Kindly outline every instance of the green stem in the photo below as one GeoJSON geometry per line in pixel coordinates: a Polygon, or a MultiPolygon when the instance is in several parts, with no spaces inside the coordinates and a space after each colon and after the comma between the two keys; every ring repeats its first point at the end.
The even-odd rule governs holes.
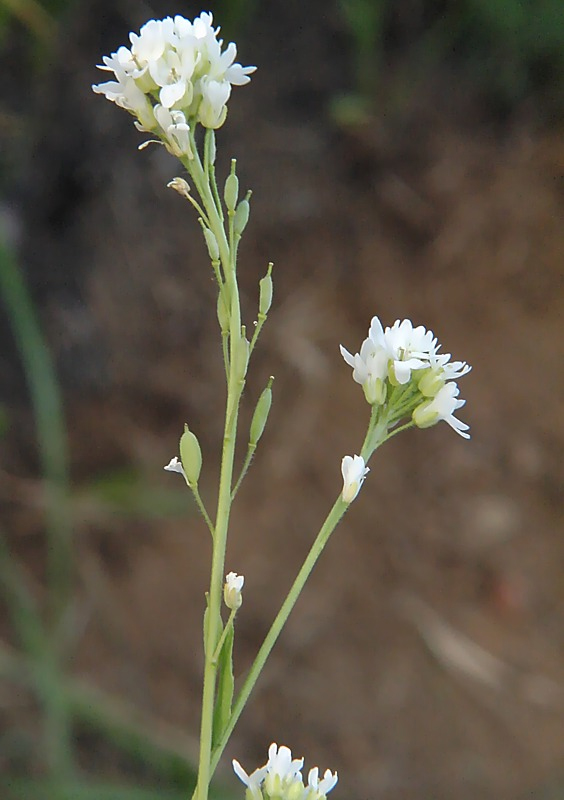
{"type": "Polygon", "coordinates": [[[232,492],[232,503],[249,468],[253,457],[256,450],[256,444],[250,443],[249,441],[246,457],[239,476],[232,492]]]}
{"type": "Polygon", "coordinates": [[[210,227],[217,239],[222,267],[230,298],[230,353],[226,408],[217,510],[213,545],[206,638],[198,775],[198,780],[195,795],[199,800],[207,800],[211,775],[211,755],[214,711],[217,677],[217,663],[213,660],[221,634],[222,625],[220,612],[223,592],[224,568],[227,537],[230,514],[238,412],[242,388],[240,378],[235,371],[237,364],[234,348],[241,336],[239,295],[235,272],[234,256],[230,249],[223,223],[221,209],[217,207],[217,189],[210,177],[211,167],[206,171],[202,165],[194,140],[193,145],[194,158],[185,163],[198,190],[210,223],[210,227]]]}
{"type": "Polygon", "coordinates": [[[215,533],[213,524],[208,514],[199,492],[198,486],[197,484],[193,485],[188,483],[188,485],[192,492],[199,509],[208,527],[213,538],[215,533]]]}
{"type": "Polygon", "coordinates": [[[231,716],[224,732],[213,753],[211,764],[211,775],[214,772],[232,732],[244,708],[262,670],[296,602],[320,555],[334,530],[348,508],[349,504],[345,503],[339,495],[321,528],[293,584],[260,648],[234,704],[231,716]]]}

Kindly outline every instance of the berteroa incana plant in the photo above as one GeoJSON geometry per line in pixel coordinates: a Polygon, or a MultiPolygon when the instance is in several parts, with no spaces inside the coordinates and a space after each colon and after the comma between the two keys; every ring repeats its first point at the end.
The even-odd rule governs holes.
{"type": "MultiPolygon", "coordinates": [[[[169,184],[196,209],[218,291],[217,312],[227,391],[216,513],[208,513],[198,488],[204,459],[196,433],[187,424],[180,438],[179,453],[164,469],[181,473],[212,535],[211,571],[204,612],[204,672],[198,774],[194,800],[207,800],[211,778],[261,671],[325,544],[368,477],[368,463],[376,450],[390,438],[411,427],[427,428],[443,420],[462,437],[468,438],[468,426],[453,415],[465,402],[459,399],[457,381],[471,369],[467,364],[442,353],[434,333],[405,319],[385,328],[376,315],[371,321],[367,337],[355,356],[341,346],[342,357],[353,370],[352,379],[361,385],[370,410],[366,434],[358,455],[345,455],[341,461],[343,485],[287,595],[236,696],[233,671],[235,617],[242,607],[244,577],[230,571],[225,578],[225,558],[231,507],[267,423],[272,401],[272,378],[257,401],[250,428],[247,448],[239,475],[235,475],[235,451],[239,409],[251,359],[273,300],[272,264],[259,282],[257,317],[250,337],[241,318],[237,258],[239,243],[250,217],[250,192],[241,198],[235,159],[220,191],[216,178],[216,131],[225,123],[232,87],[246,85],[257,67],[235,64],[236,46],[231,42],[224,48],[210,13],[203,12],[193,22],[179,16],[146,22],[138,34],[130,33],[130,47],[122,46],[99,66],[116,78],[92,88],[130,113],[137,129],[151,137],[140,145],[140,150],[153,142],[164,147],[181,162],[186,177],[177,177],[169,184]],[[222,613],[222,600],[229,614],[222,613]]],[[[306,783],[302,777],[303,759],[293,759],[288,747],[271,744],[266,765],[249,774],[234,760],[233,768],[246,787],[247,800],[322,800],[337,782],[337,774],[327,770],[321,780],[317,768],[310,769],[306,783]]]]}

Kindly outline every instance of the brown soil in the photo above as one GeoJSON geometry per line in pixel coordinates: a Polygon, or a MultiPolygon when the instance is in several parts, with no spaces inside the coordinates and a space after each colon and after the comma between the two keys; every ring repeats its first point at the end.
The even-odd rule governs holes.
{"type": "MultiPolygon", "coordinates": [[[[501,131],[449,109],[447,100],[412,101],[391,119],[377,118],[347,131],[334,127],[322,109],[335,66],[328,63],[326,25],[314,39],[310,21],[280,48],[274,34],[255,49],[250,35],[240,57],[261,67],[249,89],[235,91],[228,123],[218,136],[223,165],[236,153],[242,185],[253,187],[253,211],[240,256],[247,324],[256,314],[256,285],[270,259],[275,261],[275,304],[248,382],[242,430],[268,374],[276,375],[275,400],[269,425],[234,512],[227,567],[246,575],[245,600],[237,624],[236,673],[242,677],[339,487],[341,455],[359,451],[368,410],[338,351],[339,342],[357,349],[374,313],[388,324],[403,316],[432,328],[446,349],[475,367],[460,387],[468,404],[459,415],[472,426],[472,440],[466,443],[445,426],[404,434],[377,454],[362,492],[327,548],[276,649],[228,750],[248,767],[261,763],[271,740],[288,744],[309,763],[339,769],[339,795],[350,798],[514,798],[556,790],[564,756],[564,552],[562,496],[563,225],[562,139],[523,122],[509,121],[501,131]]],[[[213,506],[223,398],[213,287],[191,208],[164,187],[177,168],[162,150],[135,151],[137,136],[123,113],[87,93],[94,57],[74,71],[71,85],[88,156],[83,160],[65,151],[57,134],[37,154],[37,192],[24,255],[66,386],[74,473],[78,485],[121,465],[132,465],[158,487],[177,479],[160,471],[174,453],[184,420],[198,433],[204,449],[203,495],[213,506]],[[74,181],[83,191],[57,231],[50,221],[48,195],[73,156],[74,181]]],[[[77,531],[78,605],[84,628],[77,644],[76,672],[196,737],[201,676],[200,633],[209,557],[208,532],[194,514],[181,519],[95,518],[85,512],[77,531]]],[[[297,8],[277,11],[289,27],[297,8]]],[[[264,17],[258,16],[250,32],[258,38],[264,17]]]]}

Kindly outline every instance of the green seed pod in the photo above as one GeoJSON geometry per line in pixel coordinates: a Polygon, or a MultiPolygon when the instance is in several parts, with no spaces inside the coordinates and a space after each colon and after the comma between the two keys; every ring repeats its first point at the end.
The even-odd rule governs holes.
{"type": "Polygon", "coordinates": [[[229,322],[230,316],[227,310],[224,292],[220,291],[218,295],[217,308],[217,315],[220,327],[222,334],[227,334],[229,331],[229,322]]]}
{"type": "Polygon", "coordinates": [[[238,380],[243,381],[246,375],[250,353],[250,344],[243,332],[241,336],[233,342],[233,366],[238,380]]]}
{"type": "Polygon", "coordinates": [[[206,243],[210,257],[211,261],[219,261],[219,247],[214,233],[208,228],[204,226],[203,230],[206,243]]]}
{"type": "Polygon", "coordinates": [[[214,166],[216,159],[216,146],[215,131],[212,129],[208,129],[207,135],[208,137],[208,145],[209,163],[214,166]]]}
{"type": "Polygon", "coordinates": [[[259,282],[259,314],[266,316],[272,304],[273,292],[273,281],[271,275],[272,265],[269,265],[269,269],[266,275],[259,282]]]}
{"type": "Polygon", "coordinates": [[[224,196],[225,204],[229,212],[233,212],[236,208],[239,194],[239,181],[237,176],[233,171],[226,179],[224,190],[224,196]]]}
{"type": "Polygon", "coordinates": [[[185,425],[185,429],[180,441],[180,455],[183,468],[188,482],[190,486],[196,486],[198,482],[202,466],[202,455],[200,446],[197,437],[189,430],[188,425],[185,425]]]}
{"type": "Polygon", "coordinates": [[[234,219],[234,229],[236,234],[241,235],[243,232],[248,222],[250,213],[250,205],[247,199],[243,199],[237,206],[234,219]]]}
{"type": "Polygon", "coordinates": [[[256,446],[264,431],[272,404],[272,388],[271,390],[272,378],[268,385],[261,394],[257,403],[253,416],[250,428],[250,444],[256,446]]]}

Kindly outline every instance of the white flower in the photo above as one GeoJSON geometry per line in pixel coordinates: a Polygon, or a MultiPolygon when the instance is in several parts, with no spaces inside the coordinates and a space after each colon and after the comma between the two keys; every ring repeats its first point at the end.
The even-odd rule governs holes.
{"type": "MultiPolygon", "coordinates": [[[[405,385],[410,381],[412,370],[422,369],[428,366],[431,355],[436,353],[437,347],[437,341],[432,332],[427,330],[422,326],[414,327],[410,320],[404,319],[403,321],[397,320],[391,328],[387,326],[383,335],[386,349],[392,362],[391,371],[398,384],[405,385]]],[[[381,324],[376,316],[372,321],[371,331],[376,322],[381,330],[381,324]]]]}
{"type": "Polygon", "coordinates": [[[386,381],[388,374],[388,366],[389,356],[386,350],[382,327],[377,317],[373,317],[368,336],[363,342],[359,353],[353,355],[341,345],[340,352],[346,363],[353,367],[353,380],[362,385],[367,402],[372,405],[376,403],[381,404],[386,400],[386,381]]]}
{"type": "Polygon", "coordinates": [[[238,610],[242,604],[242,590],[244,583],[245,577],[234,572],[230,572],[226,576],[224,588],[224,601],[227,607],[231,610],[238,610]]]}
{"type": "Polygon", "coordinates": [[[469,439],[470,435],[464,431],[470,429],[468,425],[454,417],[454,411],[462,407],[466,401],[458,399],[459,389],[456,383],[452,382],[445,384],[438,392],[432,400],[425,401],[414,410],[412,416],[413,420],[418,427],[423,428],[429,427],[443,420],[464,438],[469,439]]]}
{"type": "Polygon", "coordinates": [[[178,457],[175,457],[163,468],[167,471],[176,472],[183,475],[184,478],[187,479],[181,462],[178,457]]]}
{"type": "Polygon", "coordinates": [[[235,758],[233,759],[232,764],[235,773],[239,778],[247,787],[247,796],[256,800],[263,800],[263,797],[261,787],[262,782],[267,773],[267,765],[257,769],[249,775],[235,758]]]}
{"type": "Polygon", "coordinates": [[[311,769],[308,775],[308,786],[314,790],[318,796],[328,794],[335,786],[338,780],[337,772],[333,773],[328,769],[325,771],[323,779],[320,782],[318,778],[319,774],[319,769],[317,767],[311,769]]]}
{"type": "Polygon", "coordinates": [[[341,468],[343,479],[343,483],[342,498],[344,502],[351,503],[356,497],[369,470],[369,468],[365,466],[365,462],[362,456],[355,455],[351,457],[347,455],[342,460],[341,468]]]}
{"type": "Polygon", "coordinates": [[[165,136],[167,149],[175,156],[180,157],[186,155],[192,159],[192,152],[190,142],[190,128],[183,113],[176,110],[170,110],[159,104],[154,107],[154,116],[165,136]]]}
{"type": "Polygon", "coordinates": [[[231,86],[228,81],[217,81],[205,75],[200,82],[200,90],[202,95],[202,99],[198,111],[198,120],[204,127],[216,129],[220,127],[225,120],[227,112],[226,104],[231,94],[231,86]]]}
{"type": "Polygon", "coordinates": [[[256,770],[249,776],[237,761],[233,760],[233,767],[236,774],[247,787],[247,797],[251,800],[300,800],[324,800],[326,794],[333,789],[337,782],[337,773],[326,770],[323,780],[319,781],[319,771],[317,767],[310,770],[308,777],[308,787],[304,786],[301,771],[303,767],[303,759],[292,759],[292,754],[290,749],[284,746],[279,747],[274,742],[269,749],[269,758],[266,765],[256,770]]]}

